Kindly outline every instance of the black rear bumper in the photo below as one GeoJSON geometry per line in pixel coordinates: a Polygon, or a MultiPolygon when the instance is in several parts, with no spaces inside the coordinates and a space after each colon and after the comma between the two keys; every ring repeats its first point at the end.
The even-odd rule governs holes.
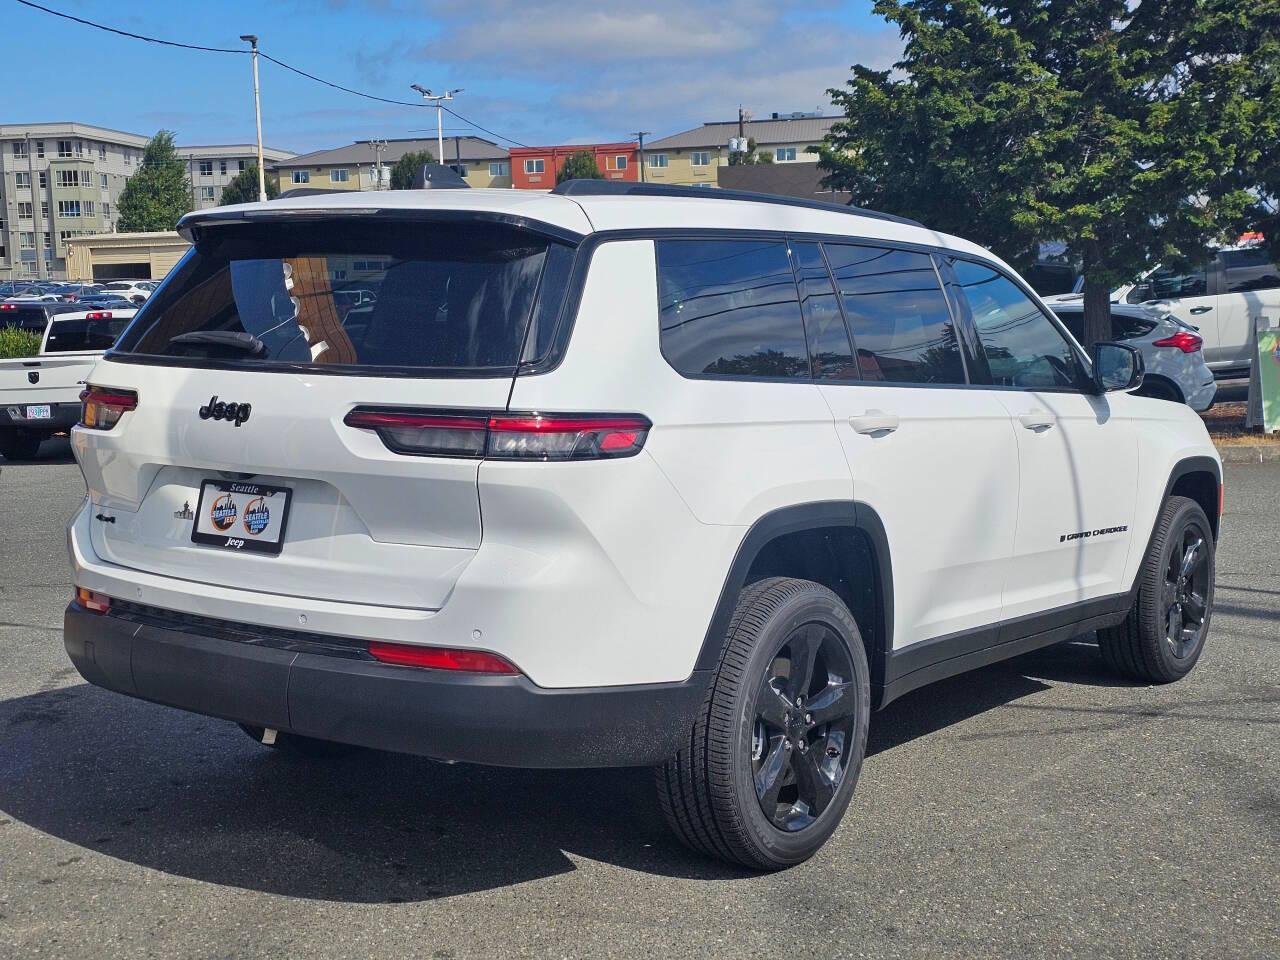
{"type": "Polygon", "coordinates": [[[709,678],[699,671],[682,683],[594,688],[546,689],[522,676],[498,676],[393,666],[343,653],[319,636],[315,645],[266,634],[257,643],[250,626],[234,631],[195,628],[179,613],[169,627],[153,615],[95,614],[72,602],[65,612],[64,644],[73,663],[86,681],[111,690],[206,715],[323,739],[444,759],[505,766],[562,768],[651,765],[674,755],[687,738],[709,678]]]}
{"type": "Polygon", "coordinates": [[[81,403],[51,403],[51,417],[43,419],[26,419],[25,414],[26,404],[7,404],[0,407],[0,428],[7,427],[22,428],[43,432],[55,432],[68,430],[80,421],[81,403]]]}

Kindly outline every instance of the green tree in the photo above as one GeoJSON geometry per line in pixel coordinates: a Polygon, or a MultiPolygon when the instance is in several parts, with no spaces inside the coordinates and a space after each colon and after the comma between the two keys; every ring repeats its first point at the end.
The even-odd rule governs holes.
{"type": "MultiPolygon", "coordinates": [[[[223,188],[219,205],[226,205],[259,201],[258,169],[256,164],[251,164],[223,188]]],[[[264,179],[267,198],[273,199],[279,196],[281,191],[276,180],[269,175],[264,179]]]]}
{"type": "Polygon", "coordinates": [[[556,182],[561,183],[567,180],[580,179],[604,179],[604,175],[600,170],[591,152],[587,150],[578,150],[568,157],[556,177],[556,182]]]}
{"type": "Polygon", "coordinates": [[[774,163],[774,156],[767,151],[763,153],[757,153],[757,141],[753,138],[747,138],[747,151],[736,151],[729,154],[729,165],[753,165],[774,163]]]}
{"type": "Polygon", "coordinates": [[[834,125],[820,152],[827,186],[850,191],[854,203],[884,208],[973,239],[1022,267],[1034,260],[1039,240],[1063,240],[1069,258],[1082,264],[1085,281],[1085,341],[1109,339],[1109,291],[1157,261],[1183,263],[1203,257],[1212,241],[1232,239],[1268,205],[1262,163],[1280,150],[1280,0],[997,0],[876,0],[875,11],[898,26],[906,48],[892,72],[856,65],[845,88],[829,91],[846,116],[834,125]]]}
{"type": "Polygon", "coordinates": [[[173,230],[181,217],[192,209],[191,187],[184,162],[177,156],[172,132],[161,128],[147,144],[137,171],[128,179],[118,201],[119,218],[118,229],[123,232],[173,230]]]}
{"type": "Polygon", "coordinates": [[[390,184],[392,190],[403,190],[412,188],[415,176],[419,173],[424,165],[435,162],[433,154],[428,150],[406,153],[391,167],[390,184]]]}
{"type": "Polygon", "coordinates": [[[0,359],[15,358],[35,356],[39,353],[42,339],[41,334],[14,326],[0,326],[0,359]]]}

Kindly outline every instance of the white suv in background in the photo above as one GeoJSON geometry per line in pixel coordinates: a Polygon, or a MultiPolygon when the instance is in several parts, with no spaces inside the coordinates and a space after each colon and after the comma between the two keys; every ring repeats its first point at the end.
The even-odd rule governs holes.
{"type": "Polygon", "coordinates": [[[1269,326],[1280,324],[1280,264],[1274,263],[1263,244],[1253,244],[1220,249],[1208,264],[1185,270],[1160,266],[1135,283],[1112,292],[1112,301],[1131,304],[1147,304],[1169,310],[1178,320],[1196,327],[1204,342],[1203,346],[1206,363],[1218,377],[1248,376],[1251,359],[1256,355],[1255,329],[1260,318],[1269,326]]]}
{"type": "Polygon", "coordinates": [[[190,213],[179,226],[194,247],[93,372],[73,443],[90,495],[68,529],[76,595],[65,615],[65,647],[86,680],[127,694],[235,721],[261,743],[311,753],[353,744],[479,763],[539,767],[655,765],[660,803],[679,838],[699,851],[758,868],[780,868],[810,857],[838,825],[859,776],[871,712],[919,686],[1097,628],[1106,659],[1129,676],[1160,683],[1184,677],[1202,652],[1211,615],[1221,467],[1201,421],[1188,407],[1130,395],[1143,369],[1132,347],[1101,343],[1091,360],[1015,273],[981,247],[888,215],[721,191],[573,181],[547,194],[461,188],[316,196],[190,213]],[[369,308],[341,312],[333,278],[373,293],[369,308]]]}

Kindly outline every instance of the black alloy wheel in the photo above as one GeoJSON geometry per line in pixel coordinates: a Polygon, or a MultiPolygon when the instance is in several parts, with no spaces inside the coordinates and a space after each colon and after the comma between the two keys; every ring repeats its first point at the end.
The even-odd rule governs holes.
{"type": "Polygon", "coordinates": [[[1161,602],[1167,610],[1167,627],[1165,637],[1175,658],[1184,660],[1198,650],[1205,631],[1208,609],[1207,600],[1209,589],[1209,534],[1194,522],[1185,524],[1182,530],[1181,542],[1169,551],[1161,602]]]}
{"type": "Polygon", "coordinates": [[[779,830],[798,831],[808,827],[831,803],[847,771],[850,745],[856,720],[857,698],[852,660],[840,637],[827,625],[815,621],[797,627],[774,656],[757,692],[751,754],[755,791],[764,815],[779,830]]]}

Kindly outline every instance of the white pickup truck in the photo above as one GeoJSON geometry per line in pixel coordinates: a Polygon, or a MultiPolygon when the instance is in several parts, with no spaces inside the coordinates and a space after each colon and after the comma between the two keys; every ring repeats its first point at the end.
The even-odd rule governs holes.
{"type": "Polygon", "coordinates": [[[9,461],[34,458],[41,443],[56,433],[68,430],[79,420],[80,396],[86,377],[99,357],[111,346],[136,312],[136,307],[79,307],[75,304],[11,301],[0,304],[0,326],[15,326],[42,334],[39,355],[12,359],[0,359],[0,455],[9,461]]]}

